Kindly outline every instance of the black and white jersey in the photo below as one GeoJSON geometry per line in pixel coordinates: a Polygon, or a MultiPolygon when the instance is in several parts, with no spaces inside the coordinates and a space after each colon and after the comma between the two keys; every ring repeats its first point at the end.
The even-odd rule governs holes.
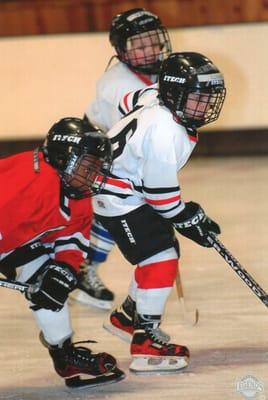
{"type": "Polygon", "coordinates": [[[116,216],[126,214],[147,203],[165,218],[172,218],[184,208],[177,173],[185,164],[190,156],[197,142],[197,132],[188,132],[186,128],[174,120],[172,113],[159,102],[157,86],[152,86],[135,93],[125,96],[120,105],[122,113],[131,111],[110,130],[107,134],[111,140],[114,154],[114,159],[112,172],[108,178],[101,193],[94,197],[94,213],[104,216],[116,216]]]}

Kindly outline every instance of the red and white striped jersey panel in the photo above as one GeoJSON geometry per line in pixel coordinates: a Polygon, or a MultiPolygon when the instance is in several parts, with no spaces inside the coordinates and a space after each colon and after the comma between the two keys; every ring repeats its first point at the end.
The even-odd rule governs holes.
{"type": "Polygon", "coordinates": [[[151,206],[160,214],[165,218],[171,218],[178,214],[184,207],[184,202],[182,201],[179,186],[177,190],[165,192],[163,191],[160,193],[153,193],[151,189],[150,193],[146,192],[146,189],[143,190],[144,196],[145,201],[151,206]]]}
{"type": "Polygon", "coordinates": [[[153,84],[147,88],[141,89],[137,91],[130,91],[125,94],[122,98],[119,104],[119,109],[122,115],[125,115],[132,111],[134,107],[138,104],[143,103],[141,104],[146,105],[147,101],[150,103],[151,101],[151,93],[152,91],[157,92],[157,84],[153,84]]]}

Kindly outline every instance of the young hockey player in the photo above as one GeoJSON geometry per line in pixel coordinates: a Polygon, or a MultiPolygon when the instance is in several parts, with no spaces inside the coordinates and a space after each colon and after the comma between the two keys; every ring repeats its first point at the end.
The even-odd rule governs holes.
{"type": "MultiPolygon", "coordinates": [[[[110,43],[115,49],[118,62],[108,69],[97,82],[96,98],[89,105],[86,111],[86,118],[105,132],[111,128],[122,116],[118,108],[119,101],[126,93],[147,87],[157,81],[161,63],[171,52],[170,40],[166,29],[158,17],[150,12],[140,8],[135,8],[122,13],[113,18],[110,33],[110,43]]],[[[115,295],[103,284],[97,272],[97,267],[106,260],[107,256],[114,244],[111,235],[97,222],[93,221],[91,232],[89,259],[83,266],[79,279],[79,290],[74,291],[71,297],[84,304],[110,310],[115,295]]]]}
{"type": "Polygon", "coordinates": [[[114,357],[106,353],[93,353],[85,347],[77,346],[72,341],[73,334],[66,300],[70,292],[75,288],[80,265],[87,253],[92,215],[92,208],[89,197],[100,188],[111,163],[111,146],[106,136],[78,118],[64,118],[52,126],[48,133],[44,146],[34,151],[23,152],[0,160],[0,181],[4,192],[0,199],[0,271],[10,279],[29,283],[26,295],[40,331],[41,342],[47,347],[57,373],[64,378],[67,386],[76,386],[95,385],[123,378],[123,373],[117,369],[114,357]],[[84,374],[92,377],[84,380],[79,379],[84,374]],[[98,175],[98,184],[95,180],[98,175]]]}
{"type": "Polygon", "coordinates": [[[190,353],[186,347],[176,344],[170,344],[159,329],[166,302],[172,288],[178,267],[179,255],[179,246],[174,234],[174,228],[180,233],[203,246],[211,246],[206,238],[208,231],[219,235],[220,227],[207,216],[201,206],[194,202],[183,202],[177,172],[185,165],[199,139],[195,129],[218,119],[225,97],[224,78],[215,65],[206,57],[196,52],[172,53],[162,64],[158,85],[154,85],[137,93],[125,95],[120,107],[126,114],[107,134],[111,140],[113,149],[113,168],[106,181],[103,190],[93,200],[96,219],[109,231],[125,257],[131,264],[136,265],[135,276],[129,288],[128,296],[121,306],[110,315],[110,324],[105,328],[120,336],[132,335],[130,351],[132,356],[131,371],[138,373],[175,372],[187,366],[190,353]]]}

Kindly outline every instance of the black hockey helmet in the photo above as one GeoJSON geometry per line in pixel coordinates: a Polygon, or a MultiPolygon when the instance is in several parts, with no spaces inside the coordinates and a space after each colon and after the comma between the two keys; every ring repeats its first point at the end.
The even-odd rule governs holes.
{"type": "Polygon", "coordinates": [[[201,54],[192,52],[183,52],[179,53],[173,53],[163,62],[159,77],[159,96],[162,100],[165,106],[185,124],[194,127],[199,127],[214,121],[218,118],[224,102],[226,91],[224,83],[224,78],[217,67],[205,56],[201,54]]]}
{"type": "Polygon", "coordinates": [[[42,150],[46,161],[59,172],[65,189],[70,196],[74,198],[80,198],[89,196],[95,193],[99,192],[111,167],[112,159],[112,153],[110,141],[102,131],[84,120],[77,118],[69,117],[71,118],[64,118],[55,123],[50,129],[48,133],[42,150]]]}
{"type": "Polygon", "coordinates": [[[110,31],[110,43],[116,50],[118,58],[124,63],[130,66],[133,70],[149,74],[158,74],[162,61],[171,53],[171,44],[167,30],[162,24],[159,17],[142,8],[134,8],[117,15],[112,19],[112,23],[110,31]]]}

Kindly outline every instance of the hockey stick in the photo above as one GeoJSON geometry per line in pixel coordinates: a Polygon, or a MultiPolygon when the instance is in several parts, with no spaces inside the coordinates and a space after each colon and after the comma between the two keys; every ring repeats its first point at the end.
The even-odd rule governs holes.
{"type": "Polygon", "coordinates": [[[212,234],[207,235],[207,239],[213,247],[224,259],[229,265],[236,273],[245,283],[260,300],[268,308],[268,294],[264,290],[255,280],[243,267],[236,259],[225,247],[217,237],[212,234]]]}
{"type": "Polygon", "coordinates": [[[193,316],[191,315],[190,317],[189,313],[186,309],[185,304],[183,290],[180,274],[179,269],[178,269],[176,277],[176,289],[178,298],[180,302],[182,308],[183,314],[184,319],[193,326],[196,325],[199,319],[199,313],[198,309],[196,309],[193,316]]]}
{"type": "Polygon", "coordinates": [[[11,289],[20,291],[21,293],[25,293],[29,287],[29,285],[24,283],[14,281],[6,279],[0,279],[0,287],[3,287],[11,289]]]}

